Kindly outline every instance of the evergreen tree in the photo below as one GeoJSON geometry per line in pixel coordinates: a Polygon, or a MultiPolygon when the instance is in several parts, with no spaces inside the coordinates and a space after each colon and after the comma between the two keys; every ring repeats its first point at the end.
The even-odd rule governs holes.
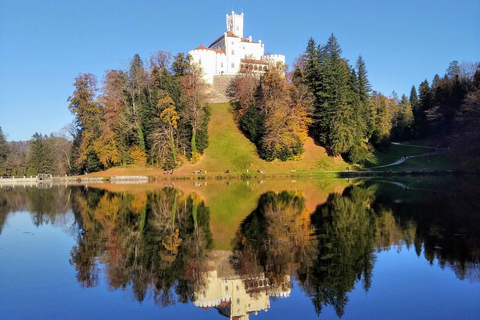
{"type": "Polygon", "coordinates": [[[0,128],[0,168],[3,168],[7,159],[8,151],[8,144],[7,142],[4,134],[1,127],[0,128]]]}
{"type": "Polygon", "coordinates": [[[172,62],[171,69],[173,76],[179,78],[179,77],[183,77],[187,75],[190,65],[190,61],[189,56],[185,56],[183,53],[179,53],[174,57],[174,61],[172,62]]]}
{"type": "Polygon", "coordinates": [[[46,135],[42,135],[36,132],[32,137],[29,147],[28,154],[28,166],[35,169],[37,173],[53,173],[54,168],[53,165],[55,161],[54,157],[54,153],[50,141],[46,135]]]}
{"type": "Polygon", "coordinates": [[[427,121],[426,112],[431,106],[431,90],[428,81],[424,80],[419,87],[419,105],[417,110],[414,110],[414,114],[417,132],[418,136],[424,136],[427,131],[427,121]]]}

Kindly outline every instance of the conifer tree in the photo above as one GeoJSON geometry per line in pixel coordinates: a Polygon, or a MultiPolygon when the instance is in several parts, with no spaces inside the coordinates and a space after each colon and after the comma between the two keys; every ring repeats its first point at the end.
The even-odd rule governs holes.
{"type": "Polygon", "coordinates": [[[3,132],[1,126],[0,129],[0,168],[3,168],[8,154],[8,144],[5,138],[5,136],[3,132]]]}

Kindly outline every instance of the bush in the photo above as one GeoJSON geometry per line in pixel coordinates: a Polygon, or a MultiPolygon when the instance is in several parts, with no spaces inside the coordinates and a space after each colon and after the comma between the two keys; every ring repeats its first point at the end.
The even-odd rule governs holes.
{"type": "Polygon", "coordinates": [[[28,177],[32,176],[36,176],[37,174],[37,170],[34,168],[30,167],[27,169],[26,176],[28,177]]]}
{"type": "Polygon", "coordinates": [[[190,160],[190,162],[194,164],[194,163],[199,162],[197,161],[201,158],[201,154],[198,152],[192,152],[190,160]]]}

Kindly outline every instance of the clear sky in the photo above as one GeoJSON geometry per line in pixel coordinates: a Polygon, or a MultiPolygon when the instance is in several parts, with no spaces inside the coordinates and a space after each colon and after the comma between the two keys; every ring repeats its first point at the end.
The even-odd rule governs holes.
{"type": "Polygon", "coordinates": [[[245,14],[244,36],[264,42],[266,52],[284,54],[288,65],[304,51],[310,36],[323,45],[333,32],[343,49],[343,56],[353,64],[361,53],[365,61],[373,89],[388,95],[394,90],[399,94],[409,94],[412,85],[418,86],[424,79],[431,80],[436,73],[443,75],[450,62],[454,60],[472,62],[480,60],[480,0],[474,0],[369,0],[357,1],[335,0],[287,1],[206,1],[82,0],[45,0],[39,1],[14,0],[0,2],[0,125],[9,140],[28,140],[36,132],[47,134],[58,131],[74,119],[68,109],[67,97],[72,94],[74,78],[80,73],[94,73],[100,82],[106,69],[123,69],[136,52],[145,59],[157,50],[185,53],[201,44],[208,45],[226,31],[225,14],[234,10],[245,14]]]}

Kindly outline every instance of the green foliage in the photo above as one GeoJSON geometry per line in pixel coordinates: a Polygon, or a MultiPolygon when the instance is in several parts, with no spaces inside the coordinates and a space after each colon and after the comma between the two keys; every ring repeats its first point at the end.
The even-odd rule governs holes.
{"type": "Polygon", "coordinates": [[[250,141],[254,143],[258,143],[263,135],[264,129],[263,125],[264,123],[264,117],[257,108],[252,104],[247,110],[247,111],[241,119],[240,122],[240,128],[245,135],[250,141]]]}
{"type": "Polygon", "coordinates": [[[26,175],[27,177],[36,176],[37,174],[37,170],[35,168],[29,167],[27,170],[26,175]]]}
{"type": "Polygon", "coordinates": [[[368,154],[368,150],[362,145],[360,145],[354,144],[356,145],[352,146],[345,156],[347,162],[352,163],[362,164],[364,163],[366,159],[368,154]]]}
{"type": "Polygon", "coordinates": [[[36,133],[32,136],[30,143],[27,162],[29,165],[29,167],[33,168],[38,173],[52,173],[54,168],[54,155],[51,142],[47,136],[36,133]]]}
{"type": "MultiPolygon", "coordinates": [[[[208,105],[206,109],[205,107],[205,112],[203,118],[202,124],[200,128],[196,134],[196,149],[200,154],[204,154],[203,153],[208,146],[209,137],[208,132],[208,125],[210,121],[211,111],[211,109],[208,105]]],[[[193,151],[193,146],[192,149],[193,151]]]]}
{"type": "Polygon", "coordinates": [[[369,101],[370,85],[367,78],[365,63],[361,57],[357,61],[357,73],[354,69],[350,70],[347,62],[342,56],[342,50],[333,33],[324,47],[316,46],[314,40],[310,39],[305,53],[306,61],[305,80],[315,98],[314,105],[314,111],[312,116],[313,122],[310,126],[310,134],[317,144],[325,147],[328,154],[334,156],[346,152],[365,137],[370,135],[370,131],[372,120],[372,115],[369,101]]]}
{"type": "Polygon", "coordinates": [[[5,162],[7,158],[8,152],[8,145],[4,134],[0,126],[0,168],[3,167],[5,162]]]}

